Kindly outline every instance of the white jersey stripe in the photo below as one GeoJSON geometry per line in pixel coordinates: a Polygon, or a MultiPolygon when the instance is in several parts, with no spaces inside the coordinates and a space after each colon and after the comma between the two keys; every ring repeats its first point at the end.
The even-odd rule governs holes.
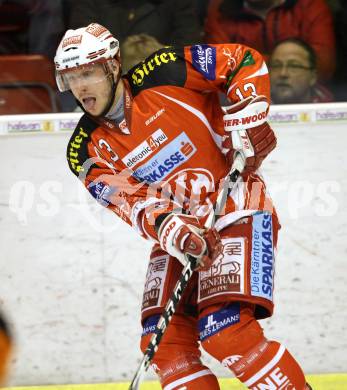
{"type": "Polygon", "coordinates": [[[252,377],[244,383],[247,387],[249,387],[259,380],[261,378],[267,373],[276,365],[283,355],[286,349],[283,345],[281,345],[278,351],[272,360],[259,371],[252,377]]]}
{"type": "Polygon", "coordinates": [[[245,78],[245,80],[258,76],[260,76],[265,75],[269,73],[268,70],[268,69],[265,62],[263,62],[261,68],[257,71],[249,76],[245,78]]]}
{"type": "Polygon", "coordinates": [[[221,149],[222,141],[223,137],[215,132],[211,126],[205,115],[200,111],[193,107],[181,101],[174,98],[161,93],[157,91],[152,91],[178,104],[187,110],[191,112],[201,120],[208,129],[217,146],[221,149]]]}
{"type": "Polygon", "coordinates": [[[165,386],[163,390],[172,390],[176,387],[180,385],[184,385],[186,383],[203,376],[208,375],[213,375],[213,373],[208,369],[204,369],[206,370],[202,370],[195,373],[179,379],[165,386]]]}

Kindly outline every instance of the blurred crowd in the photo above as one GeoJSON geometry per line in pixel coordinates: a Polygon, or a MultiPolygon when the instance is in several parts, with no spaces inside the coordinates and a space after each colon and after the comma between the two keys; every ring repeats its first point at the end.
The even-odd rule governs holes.
{"type": "MultiPolygon", "coordinates": [[[[10,62],[11,71],[7,72],[7,77],[0,76],[0,90],[7,88],[16,67],[12,56],[17,54],[17,68],[25,73],[20,56],[39,55],[46,57],[52,63],[56,47],[66,29],[84,26],[92,22],[97,22],[105,26],[117,37],[121,44],[121,53],[124,72],[160,47],[170,45],[186,45],[194,43],[222,43],[229,42],[245,44],[259,50],[266,59],[270,73],[273,104],[347,101],[347,44],[343,37],[343,32],[347,23],[347,13],[342,0],[174,0],[97,0],[0,0],[0,61],[10,62]]],[[[59,101],[59,111],[72,111],[76,105],[68,93],[59,101]]],[[[54,88],[54,71],[53,66],[50,71],[49,88],[54,88]]],[[[7,112],[1,111],[2,98],[0,93],[0,114],[7,112]]],[[[28,83],[33,80],[23,80],[19,80],[28,83]]],[[[31,65],[27,65],[28,73],[31,65]]],[[[36,65],[35,69],[42,68],[36,65]]]]}

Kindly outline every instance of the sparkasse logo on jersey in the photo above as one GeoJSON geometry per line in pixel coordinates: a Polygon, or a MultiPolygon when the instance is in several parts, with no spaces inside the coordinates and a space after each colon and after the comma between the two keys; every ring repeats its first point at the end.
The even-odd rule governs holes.
{"type": "Polygon", "coordinates": [[[155,154],[156,155],[136,169],[133,176],[139,180],[144,181],[148,183],[152,183],[160,181],[166,177],[175,169],[188,160],[196,152],[196,148],[188,137],[184,131],[181,134],[155,154]]]}
{"type": "Polygon", "coordinates": [[[149,137],[128,154],[122,159],[123,163],[129,168],[135,167],[139,163],[144,160],[150,155],[161,145],[167,141],[168,139],[166,135],[162,130],[163,129],[158,129],[149,137]]]}
{"type": "Polygon", "coordinates": [[[166,51],[162,52],[158,52],[153,56],[149,58],[146,62],[142,62],[139,66],[135,68],[131,75],[132,83],[137,86],[142,86],[146,78],[150,73],[154,71],[160,67],[170,62],[175,62],[178,57],[174,51],[166,51]]]}
{"type": "Polygon", "coordinates": [[[253,233],[252,244],[251,267],[250,281],[251,283],[251,295],[261,297],[271,300],[273,299],[273,286],[274,264],[273,237],[272,239],[272,218],[270,214],[266,213],[261,213],[253,215],[253,233]]]}

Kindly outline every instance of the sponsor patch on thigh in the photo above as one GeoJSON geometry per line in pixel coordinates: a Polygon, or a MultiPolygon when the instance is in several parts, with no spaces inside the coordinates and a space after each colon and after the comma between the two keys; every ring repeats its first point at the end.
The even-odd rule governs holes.
{"type": "Polygon", "coordinates": [[[142,337],[154,332],[158,323],[160,317],[159,313],[158,315],[153,315],[146,319],[143,325],[142,337]]]}
{"type": "Polygon", "coordinates": [[[252,235],[252,243],[251,264],[250,277],[251,295],[264,298],[273,301],[273,287],[274,265],[273,227],[271,214],[265,213],[260,213],[253,216],[252,235]]]}
{"type": "Polygon", "coordinates": [[[212,313],[200,319],[198,324],[199,328],[199,336],[201,341],[203,341],[207,338],[230,326],[235,324],[240,321],[240,303],[234,303],[225,308],[212,313]]]}
{"type": "Polygon", "coordinates": [[[231,293],[244,293],[244,279],[245,257],[245,240],[242,236],[235,238],[222,238],[223,248],[223,256],[217,259],[208,270],[199,272],[199,285],[198,302],[220,295],[231,293]]]}
{"type": "Polygon", "coordinates": [[[161,303],[164,287],[168,266],[169,261],[169,257],[166,253],[162,255],[151,259],[149,264],[146,276],[146,280],[144,289],[142,305],[142,311],[153,308],[161,306],[161,303]]]}

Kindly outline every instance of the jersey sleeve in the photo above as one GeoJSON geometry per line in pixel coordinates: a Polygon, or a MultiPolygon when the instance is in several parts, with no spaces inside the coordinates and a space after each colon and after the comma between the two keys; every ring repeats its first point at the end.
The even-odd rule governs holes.
{"type": "Polygon", "coordinates": [[[102,155],[102,150],[98,149],[93,139],[93,133],[97,131],[98,125],[85,116],[83,116],[71,137],[67,147],[67,158],[70,169],[78,178],[86,188],[91,195],[103,206],[107,208],[116,214],[136,230],[139,234],[148,239],[157,240],[157,236],[154,225],[156,217],[163,213],[167,213],[180,206],[170,200],[162,197],[160,189],[153,185],[149,186],[147,183],[137,181],[132,175],[132,171],[128,169],[118,170],[111,166],[106,157],[102,155]]]}
{"type": "Polygon", "coordinates": [[[103,206],[107,208],[116,214],[132,227],[142,236],[147,239],[151,239],[157,242],[157,235],[155,229],[155,221],[158,216],[163,213],[168,213],[178,206],[171,201],[161,197],[161,191],[153,185],[150,186],[143,182],[139,182],[131,175],[131,171],[127,169],[120,171],[116,171],[106,166],[102,167],[103,163],[98,156],[99,162],[94,163],[93,166],[84,179],[83,183],[92,196],[103,206]]]}
{"type": "Polygon", "coordinates": [[[270,87],[268,70],[265,62],[261,54],[254,49],[240,44],[199,44],[185,47],[184,53],[187,64],[187,78],[185,87],[206,92],[214,92],[219,91],[226,94],[232,104],[251,96],[264,95],[270,103],[270,87]]]}

